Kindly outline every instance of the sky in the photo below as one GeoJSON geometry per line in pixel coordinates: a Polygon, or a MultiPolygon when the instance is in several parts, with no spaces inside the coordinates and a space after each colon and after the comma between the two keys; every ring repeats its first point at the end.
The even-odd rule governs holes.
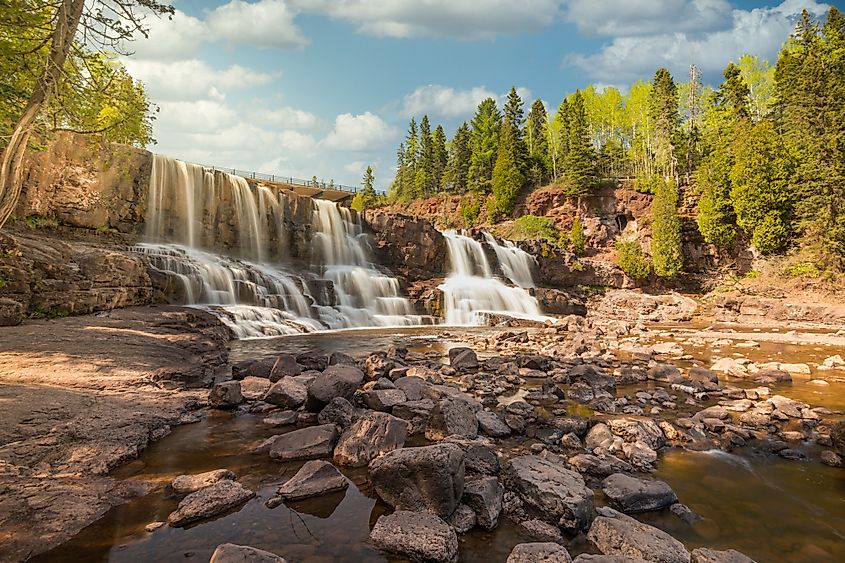
{"type": "Polygon", "coordinates": [[[512,85],[521,93],[527,110],[538,97],[553,111],[565,95],[590,84],[626,88],[633,80],[649,80],[660,66],[668,68],[679,82],[687,80],[690,63],[698,66],[706,83],[719,85],[722,68],[746,52],[774,61],[802,9],[822,17],[829,5],[811,0],[784,0],[780,2],[725,0],[244,0],[219,1],[176,0],[174,18],[147,18],[148,38],[134,41],[123,61],[132,75],[143,81],[157,109],[152,150],[191,162],[308,179],[312,177],[357,186],[367,165],[374,166],[377,187],[386,188],[395,176],[396,147],[405,135],[410,117],[428,114],[433,126],[441,122],[450,136],[462,121],[470,120],[478,103],[487,96],[502,100],[512,85]]]}

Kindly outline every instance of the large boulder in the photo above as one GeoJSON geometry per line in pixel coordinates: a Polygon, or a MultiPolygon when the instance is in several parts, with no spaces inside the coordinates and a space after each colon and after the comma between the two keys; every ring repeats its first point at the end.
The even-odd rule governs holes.
{"type": "Polygon", "coordinates": [[[370,479],[376,492],[381,499],[398,510],[427,511],[433,512],[442,518],[448,518],[458,505],[464,491],[464,477],[465,473],[464,454],[460,447],[453,444],[443,443],[429,446],[397,449],[371,462],[369,466],[370,479]]]}
{"type": "Polygon", "coordinates": [[[692,551],[691,556],[691,563],[756,563],[752,559],[742,553],[732,549],[723,551],[719,551],[707,548],[699,548],[692,551]]]}
{"type": "Polygon", "coordinates": [[[434,441],[439,441],[451,435],[457,435],[468,438],[476,438],[478,431],[478,420],[474,411],[466,401],[459,399],[442,399],[436,403],[430,414],[428,425],[425,434],[427,439],[434,441]]]}
{"type": "Polygon", "coordinates": [[[270,458],[279,461],[290,461],[311,459],[330,456],[338,437],[336,426],[332,424],[326,424],[300,429],[278,436],[272,444],[270,451],[270,458]]]}
{"type": "Polygon", "coordinates": [[[661,530],[638,521],[633,518],[606,507],[598,510],[599,514],[590,527],[587,538],[602,554],[637,557],[649,562],[660,563],[690,563],[691,556],[682,543],[661,530]]]}
{"type": "Polygon", "coordinates": [[[236,476],[233,472],[225,469],[219,469],[198,474],[190,475],[181,475],[172,480],[171,487],[176,494],[186,494],[194,492],[217,483],[224,480],[234,480],[236,476]]]}
{"type": "Polygon", "coordinates": [[[335,466],[324,460],[312,460],[305,463],[293,477],[279,487],[277,492],[285,501],[296,501],[337,491],[345,490],[348,486],[348,482],[335,466]]]}
{"type": "Polygon", "coordinates": [[[177,509],[168,516],[167,521],[172,527],[181,527],[199,520],[215,516],[238,506],[253,497],[256,493],[245,488],[239,483],[229,480],[222,480],[215,484],[192,493],[179,502],[177,509]]]}
{"type": "Polygon", "coordinates": [[[364,373],[355,366],[340,364],[336,364],[328,367],[307,386],[308,408],[313,411],[317,411],[337,397],[351,399],[356,391],[364,382],[364,373]]]}
{"type": "Polygon", "coordinates": [[[628,513],[642,512],[666,508],[677,502],[678,498],[670,486],[662,481],[647,479],[642,479],[621,473],[616,473],[606,478],[602,483],[602,490],[611,503],[623,512],[628,513]]]}
{"type": "Polygon", "coordinates": [[[408,434],[408,423],[400,418],[381,412],[369,412],[350,425],[342,434],[334,451],[334,461],[341,465],[356,467],[362,467],[367,465],[378,456],[403,446],[408,434]]]}
{"type": "Polygon", "coordinates": [[[209,562],[210,563],[286,563],[282,557],[269,552],[252,547],[227,543],[217,546],[209,562]]]}
{"type": "Polygon", "coordinates": [[[507,436],[511,434],[511,429],[496,413],[485,410],[479,410],[475,415],[478,422],[478,429],[484,434],[493,438],[498,438],[507,436]]]}
{"type": "Polygon", "coordinates": [[[478,525],[487,530],[492,530],[497,526],[499,516],[502,510],[504,490],[496,477],[484,477],[467,482],[464,486],[463,502],[475,512],[478,525]]]}
{"type": "Polygon", "coordinates": [[[534,511],[537,518],[558,525],[569,533],[576,533],[580,530],[586,530],[595,513],[593,491],[588,488],[580,475],[548,460],[537,456],[528,455],[512,458],[505,466],[504,471],[506,486],[520,497],[524,505],[534,511]]]}
{"type": "Polygon", "coordinates": [[[616,435],[622,437],[625,441],[630,443],[641,442],[656,450],[666,445],[665,437],[662,431],[654,420],[647,418],[625,417],[610,418],[606,422],[611,432],[616,435]]]}
{"type": "Polygon", "coordinates": [[[381,516],[370,533],[369,537],[374,546],[382,550],[405,557],[413,561],[428,563],[453,563],[458,561],[458,540],[454,529],[436,515],[424,512],[413,512],[400,510],[389,515],[381,516]]]}
{"type": "Polygon", "coordinates": [[[577,454],[568,459],[569,465],[579,473],[584,474],[597,478],[604,478],[616,473],[633,471],[631,464],[612,455],[577,454]]]}
{"type": "Polygon", "coordinates": [[[273,384],[263,398],[264,402],[278,406],[284,409],[296,409],[305,403],[307,396],[307,389],[305,385],[291,377],[284,377],[273,384]]]}
{"type": "Polygon", "coordinates": [[[220,409],[231,409],[245,401],[241,391],[241,385],[239,381],[226,381],[214,385],[209,394],[208,401],[209,407],[220,409]]]}
{"type": "Polygon", "coordinates": [[[566,549],[562,546],[556,543],[550,542],[534,542],[518,544],[514,547],[505,563],[568,563],[572,561],[571,557],[566,549]]]}
{"type": "Polygon", "coordinates": [[[296,358],[292,355],[288,354],[283,354],[276,357],[270,369],[269,375],[269,379],[273,382],[279,381],[280,379],[288,377],[294,377],[302,373],[302,367],[296,362],[296,358]]]}
{"type": "Polygon", "coordinates": [[[352,424],[360,415],[359,411],[352,405],[350,401],[342,397],[337,397],[333,399],[319,412],[318,419],[319,424],[335,424],[341,428],[345,428],[352,424]]]}
{"type": "Polygon", "coordinates": [[[453,347],[449,351],[450,366],[459,371],[475,369],[479,367],[478,359],[476,354],[472,349],[465,347],[453,347]]]}

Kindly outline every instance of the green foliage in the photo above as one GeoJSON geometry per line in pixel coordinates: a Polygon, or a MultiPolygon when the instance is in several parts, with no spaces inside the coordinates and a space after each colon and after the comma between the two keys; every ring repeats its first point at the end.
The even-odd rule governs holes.
{"type": "Polygon", "coordinates": [[[468,195],[461,198],[459,210],[465,226],[466,228],[470,228],[476,224],[483,202],[483,198],[473,195],[468,195]]]}
{"type": "Polygon", "coordinates": [[[380,199],[374,188],[374,174],[372,166],[367,166],[362,179],[362,191],[354,196],[353,200],[350,206],[354,210],[361,212],[378,204],[380,199]]]}
{"type": "Polygon", "coordinates": [[[474,191],[486,193],[492,189],[492,175],[498,153],[499,134],[502,122],[502,117],[493,98],[487,98],[480,103],[471,124],[471,132],[470,145],[471,151],[470,164],[468,172],[468,188],[474,191]]]}
{"type": "Polygon", "coordinates": [[[420,148],[419,157],[417,162],[413,193],[416,198],[431,196],[436,191],[435,180],[435,155],[434,144],[431,132],[428,116],[424,115],[420,123],[419,135],[420,137],[420,148]]]}
{"type": "Polygon", "coordinates": [[[515,202],[524,182],[524,178],[519,168],[517,154],[517,140],[514,136],[515,127],[506,119],[502,128],[498,148],[498,153],[492,176],[492,190],[494,198],[493,205],[487,210],[492,216],[498,214],[509,215],[513,213],[515,202]]]}
{"type": "Polygon", "coordinates": [[[572,224],[569,235],[569,240],[572,246],[573,253],[577,256],[581,256],[584,254],[586,243],[586,235],[579,217],[576,217],[572,224]]]}
{"type": "Polygon", "coordinates": [[[52,217],[48,217],[39,215],[30,215],[25,218],[26,227],[32,230],[41,229],[56,229],[59,225],[58,220],[52,217]]]}
{"type": "Polygon", "coordinates": [[[524,215],[514,220],[503,236],[508,239],[516,241],[525,240],[543,240],[554,243],[558,242],[560,235],[557,230],[553,219],[549,217],[545,217],[530,215],[524,215]]]}
{"type": "Polygon", "coordinates": [[[656,192],[658,184],[661,182],[661,178],[659,174],[651,173],[653,174],[641,173],[634,180],[634,190],[643,193],[653,194],[656,192]]]}
{"type": "Polygon", "coordinates": [[[727,248],[732,244],[736,235],[736,230],[734,224],[736,219],[730,192],[731,188],[730,171],[733,161],[723,148],[722,150],[715,150],[702,161],[695,175],[695,180],[701,193],[697,223],[702,235],[707,242],[721,248],[727,248]]]}
{"type": "Polygon", "coordinates": [[[677,211],[677,192],[673,180],[662,180],[658,184],[652,204],[652,234],[651,249],[652,261],[655,274],[661,277],[670,278],[675,276],[681,272],[683,265],[681,242],[680,222],[677,211]]]}
{"type": "Polygon", "coordinates": [[[527,175],[529,183],[533,186],[539,186],[548,181],[550,166],[548,116],[542,100],[538,99],[533,103],[526,122],[524,133],[528,154],[528,171],[527,175]]]}
{"type": "Polygon", "coordinates": [[[60,306],[56,306],[45,308],[40,306],[36,306],[30,315],[31,318],[38,319],[52,319],[63,318],[69,316],[70,312],[67,308],[60,306]]]}
{"type": "Polygon", "coordinates": [[[654,135],[652,149],[654,153],[654,162],[658,170],[667,176],[674,176],[677,159],[675,153],[675,143],[678,132],[679,118],[677,87],[670,73],[664,68],[659,68],[655,74],[649,110],[654,127],[654,135]]]}
{"type": "Polygon", "coordinates": [[[815,279],[821,277],[822,272],[816,264],[809,262],[800,262],[795,264],[790,265],[784,269],[784,274],[793,278],[810,278],[815,279]]]}
{"type": "Polygon", "coordinates": [[[438,124],[432,136],[433,152],[432,183],[434,192],[439,192],[443,186],[443,180],[445,173],[448,159],[446,134],[442,125],[438,124]]]}
{"type": "Polygon", "coordinates": [[[568,143],[567,152],[563,162],[563,167],[565,178],[564,189],[568,195],[579,198],[589,195],[597,184],[596,154],[589,135],[586,112],[584,106],[584,100],[580,91],[576,91],[569,104],[568,131],[568,143]]]}
{"type": "Polygon", "coordinates": [[[649,262],[642,249],[641,245],[636,241],[620,239],[616,241],[615,246],[617,253],[617,264],[627,276],[635,280],[642,280],[649,276],[651,269],[649,262]]]}

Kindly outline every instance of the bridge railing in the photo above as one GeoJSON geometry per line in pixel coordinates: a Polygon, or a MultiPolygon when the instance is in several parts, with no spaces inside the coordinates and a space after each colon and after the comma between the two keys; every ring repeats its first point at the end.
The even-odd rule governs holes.
{"type": "MultiPolygon", "coordinates": [[[[339,184],[334,184],[322,181],[316,183],[312,180],[301,179],[295,177],[241,170],[233,168],[228,168],[216,166],[202,165],[206,168],[216,171],[220,171],[249,179],[260,180],[297,186],[311,187],[324,190],[331,189],[356,194],[362,189],[358,187],[339,184]]],[[[377,193],[384,195],[385,191],[376,189],[377,193]]]]}

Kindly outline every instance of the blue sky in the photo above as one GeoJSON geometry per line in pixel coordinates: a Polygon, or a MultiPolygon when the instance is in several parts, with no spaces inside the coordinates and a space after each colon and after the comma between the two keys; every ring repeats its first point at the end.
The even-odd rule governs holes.
{"type": "Polygon", "coordinates": [[[150,37],[131,44],[134,53],[124,61],[132,74],[146,83],[151,98],[161,108],[155,123],[156,151],[195,162],[308,178],[312,176],[347,184],[359,184],[364,167],[374,164],[378,186],[386,187],[395,173],[395,151],[411,115],[429,114],[433,123],[443,123],[449,135],[461,121],[470,119],[477,103],[486,96],[502,97],[513,84],[523,95],[527,106],[538,96],[553,110],[565,94],[591,84],[625,86],[637,79],[649,79],[660,65],[669,68],[679,80],[685,80],[690,62],[698,65],[708,83],[717,84],[725,64],[746,52],[773,59],[803,7],[820,16],[828,5],[811,0],[768,2],[717,0],[343,0],[244,0],[216,1],[178,0],[173,20],[149,19],[150,37]]]}

